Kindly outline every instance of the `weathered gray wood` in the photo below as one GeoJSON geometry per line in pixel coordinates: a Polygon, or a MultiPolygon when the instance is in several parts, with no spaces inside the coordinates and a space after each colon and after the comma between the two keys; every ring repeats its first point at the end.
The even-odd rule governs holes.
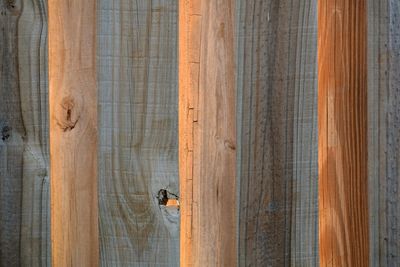
{"type": "Polygon", "coordinates": [[[23,119],[26,132],[23,165],[22,223],[21,228],[21,266],[50,266],[50,215],[49,166],[48,139],[49,135],[48,118],[48,86],[47,63],[47,1],[41,0],[28,1],[24,0],[21,16],[19,20],[18,33],[19,76],[23,119]]]}
{"type": "Polygon", "coordinates": [[[47,34],[46,1],[40,0],[24,1],[0,1],[0,25],[2,30],[0,34],[0,60],[1,64],[0,75],[0,128],[1,132],[0,149],[0,266],[49,266],[49,193],[48,160],[47,64],[46,38],[47,34]]]}
{"type": "Polygon", "coordinates": [[[317,27],[317,2],[313,0],[300,1],[296,0],[273,1],[269,0],[237,0],[238,14],[238,141],[238,173],[240,185],[239,214],[239,266],[318,266],[317,148],[317,89],[316,83],[317,27]]]}
{"type": "Polygon", "coordinates": [[[383,0],[379,1],[369,0],[368,5],[369,12],[368,37],[368,99],[369,149],[368,153],[369,161],[369,183],[370,189],[369,197],[370,209],[370,258],[371,266],[400,266],[400,197],[399,193],[400,165],[400,2],[396,0],[383,0]]]}
{"type": "Polygon", "coordinates": [[[21,221],[22,171],[24,144],[23,138],[26,134],[23,123],[22,117],[20,96],[18,74],[18,59],[17,24],[21,10],[21,6],[16,6],[12,7],[7,1],[0,1],[0,8],[1,30],[0,41],[1,52],[0,57],[1,67],[0,72],[1,78],[0,97],[0,128],[1,132],[0,149],[0,206],[0,266],[16,266],[20,265],[20,249],[21,221]]]}
{"type": "Polygon", "coordinates": [[[100,258],[102,266],[177,266],[179,262],[179,214],[176,208],[160,206],[156,197],[159,190],[165,188],[170,192],[178,194],[177,125],[178,102],[177,81],[177,0],[100,0],[98,4],[98,68],[99,104],[99,166],[100,258]]]}

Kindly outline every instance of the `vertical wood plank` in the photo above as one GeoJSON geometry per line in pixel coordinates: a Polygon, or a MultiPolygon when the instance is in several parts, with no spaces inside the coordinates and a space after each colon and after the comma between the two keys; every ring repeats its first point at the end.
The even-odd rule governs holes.
{"type": "MultiPolygon", "coordinates": [[[[194,99],[198,100],[198,94],[194,93],[198,88],[198,76],[196,77],[197,83],[191,78],[190,63],[190,59],[193,54],[190,50],[189,44],[194,41],[190,39],[191,33],[190,29],[194,26],[190,24],[194,17],[201,21],[201,1],[179,0],[179,94],[179,182],[181,202],[180,233],[180,266],[193,266],[194,261],[193,254],[194,231],[193,226],[193,181],[194,175],[193,171],[194,167],[193,150],[193,131],[195,123],[193,119],[194,103],[194,99]],[[197,1],[200,6],[193,12],[191,5],[197,1]]],[[[192,62],[192,67],[195,63],[199,70],[199,63],[197,59],[197,62],[192,62]]],[[[201,32],[201,25],[199,25],[196,30],[201,32]]]]}
{"type": "Polygon", "coordinates": [[[399,140],[400,116],[400,81],[399,77],[400,69],[400,5],[399,1],[387,0],[378,1],[368,0],[368,132],[369,195],[370,211],[370,258],[371,266],[400,266],[400,197],[399,193],[400,165],[400,144],[399,140]]]}
{"type": "Polygon", "coordinates": [[[157,195],[161,189],[167,189],[169,198],[177,198],[173,195],[179,195],[178,180],[178,127],[177,42],[177,16],[178,0],[100,0],[98,9],[97,56],[99,95],[99,184],[100,266],[179,266],[179,211],[177,207],[160,205],[157,195]]]}
{"type": "Polygon", "coordinates": [[[0,1],[0,25],[2,30],[0,34],[0,60],[1,64],[0,73],[0,132],[1,136],[0,145],[0,266],[45,266],[49,264],[50,257],[49,240],[49,185],[48,162],[47,62],[46,43],[47,31],[46,4],[43,0],[27,1],[0,1]]]}
{"type": "Polygon", "coordinates": [[[369,266],[367,177],[367,48],[366,44],[367,40],[367,13],[366,1],[337,0],[333,1],[320,0],[318,18],[318,95],[319,163],[319,220],[320,262],[321,266],[369,266]]]}
{"type": "Polygon", "coordinates": [[[20,244],[22,213],[22,183],[23,175],[22,171],[24,150],[24,139],[26,132],[23,121],[19,86],[18,67],[18,22],[21,12],[21,3],[2,1],[0,3],[0,21],[2,29],[0,35],[0,45],[1,49],[0,58],[1,65],[0,72],[1,83],[0,84],[0,131],[1,136],[0,145],[0,240],[0,266],[18,266],[21,264],[20,257],[20,244]]]}
{"type": "Polygon", "coordinates": [[[237,265],[236,236],[236,173],[235,169],[236,161],[235,85],[234,46],[234,21],[235,9],[233,0],[213,1],[192,1],[180,0],[179,19],[180,30],[179,41],[179,148],[181,206],[181,266],[233,266],[237,265]]]}
{"type": "Polygon", "coordinates": [[[97,185],[97,104],[96,71],[96,1],[92,0],[85,1],[75,0],[65,1],[53,0],[48,2],[49,6],[49,95],[50,117],[50,144],[51,180],[51,219],[52,265],[57,266],[98,266],[98,218],[97,185]]]}
{"type": "Polygon", "coordinates": [[[238,172],[240,185],[239,192],[239,266],[318,266],[318,242],[317,141],[317,73],[316,62],[317,40],[317,1],[313,0],[302,1],[292,0],[274,1],[254,0],[248,1],[238,0],[238,54],[238,99],[238,172]]]}
{"type": "Polygon", "coordinates": [[[50,198],[48,137],[49,139],[48,111],[47,36],[47,1],[41,0],[28,1],[22,0],[22,12],[18,22],[18,65],[19,89],[21,93],[21,108],[25,131],[24,141],[25,143],[23,160],[22,202],[21,241],[21,266],[50,266],[50,198]]]}

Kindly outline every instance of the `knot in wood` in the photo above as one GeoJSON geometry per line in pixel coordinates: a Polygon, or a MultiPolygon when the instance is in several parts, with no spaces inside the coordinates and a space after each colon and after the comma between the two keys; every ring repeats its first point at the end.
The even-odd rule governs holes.
{"type": "Polygon", "coordinates": [[[157,197],[159,205],[164,206],[174,206],[178,208],[179,210],[179,197],[176,195],[172,193],[171,193],[165,189],[160,189],[157,195],[157,197]]]}
{"type": "Polygon", "coordinates": [[[2,11],[2,15],[11,14],[9,15],[15,16],[19,16],[21,13],[20,3],[19,5],[16,0],[4,0],[1,2],[3,2],[1,6],[0,4],[2,11]]]}
{"type": "Polygon", "coordinates": [[[13,0],[6,0],[6,4],[8,8],[13,9],[16,7],[15,2],[17,1],[13,0]]]}
{"type": "Polygon", "coordinates": [[[1,132],[1,138],[4,142],[5,141],[10,137],[11,127],[7,126],[3,126],[5,127],[2,127],[1,132]]]}
{"type": "Polygon", "coordinates": [[[60,127],[64,132],[73,130],[75,127],[79,119],[79,115],[77,113],[75,99],[71,96],[67,96],[62,99],[61,104],[62,109],[61,110],[61,117],[57,122],[60,127]]]}
{"type": "Polygon", "coordinates": [[[235,144],[231,141],[229,140],[225,140],[224,142],[224,146],[227,148],[232,149],[230,150],[235,150],[236,148],[235,144]]]}
{"type": "Polygon", "coordinates": [[[158,191],[157,197],[159,204],[159,205],[163,205],[165,206],[167,204],[168,200],[168,193],[166,189],[162,189],[158,191]]]}

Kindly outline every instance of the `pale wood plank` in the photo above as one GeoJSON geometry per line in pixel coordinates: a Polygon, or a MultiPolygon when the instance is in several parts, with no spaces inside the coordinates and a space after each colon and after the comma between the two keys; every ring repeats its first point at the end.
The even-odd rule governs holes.
{"type": "Polygon", "coordinates": [[[319,240],[320,262],[321,266],[369,266],[368,202],[367,151],[368,146],[367,135],[367,14],[366,1],[339,0],[333,1],[320,0],[318,18],[318,107],[319,167],[319,240]]]}
{"type": "Polygon", "coordinates": [[[97,103],[96,68],[96,0],[70,0],[68,1],[49,1],[49,90],[50,126],[51,193],[51,226],[52,266],[98,266],[99,253],[98,230],[97,171],[97,103]]]}
{"type": "Polygon", "coordinates": [[[317,140],[317,71],[316,67],[317,37],[317,2],[313,0],[301,1],[293,0],[275,1],[253,0],[249,1],[237,0],[238,76],[238,106],[237,110],[238,128],[238,172],[240,185],[239,194],[239,266],[318,266],[318,261],[317,140]]]}
{"type": "Polygon", "coordinates": [[[163,207],[156,198],[160,189],[166,189],[175,195],[179,195],[178,180],[178,129],[177,43],[177,16],[178,0],[100,0],[98,9],[97,56],[99,95],[99,157],[100,259],[101,266],[179,266],[179,212],[176,206],[163,207]]]}
{"type": "Polygon", "coordinates": [[[40,0],[35,1],[1,1],[0,6],[0,23],[2,30],[0,37],[0,60],[1,64],[0,75],[1,79],[0,92],[0,127],[1,131],[0,152],[0,266],[45,266],[49,264],[49,203],[48,150],[47,74],[46,51],[46,3],[40,0]]]}
{"type": "Polygon", "coordinates": [[[369,0],[368,5],[368,128],[369,191],[370,239],[370,258],[371,266],[400,266],[400,197],[399,193],[400,165],[400,145],[399,136],[400,118],[400,81],[399,77],[400,69],[400,2],[388,0],[377,1],[369,0]]]}
{"type": "Polygon", "coordinates": [[[235,266],[237,262],[236,205],[236,140],[235,105],[234,26],[235,9],[233,0],[213,1],[190,1],[180,0],[179,26],[180,24],[179,45],[179,148],[181,207],[181,266],[235,266]]]}

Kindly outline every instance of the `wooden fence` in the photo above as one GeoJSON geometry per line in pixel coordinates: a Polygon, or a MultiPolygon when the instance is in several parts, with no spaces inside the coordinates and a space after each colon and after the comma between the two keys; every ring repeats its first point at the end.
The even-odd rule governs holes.
{"type": "Polygon", "coordinates": [[[330,266],[399,266],[400,260],[400,2],[396,0],[126,0],[0,0],[0,266],[330,266]]]}

